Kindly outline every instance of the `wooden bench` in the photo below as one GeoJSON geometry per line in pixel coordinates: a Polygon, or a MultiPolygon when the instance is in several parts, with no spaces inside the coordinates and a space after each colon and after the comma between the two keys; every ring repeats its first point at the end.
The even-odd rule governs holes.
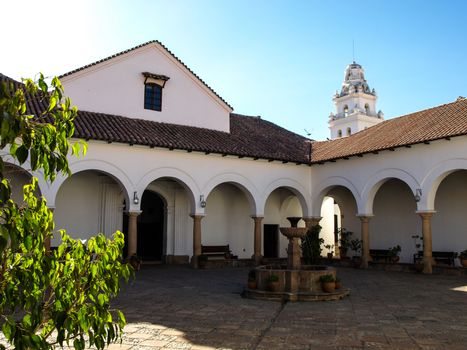
{"type": "Polygon", "coordinates": [[[393,255],[391,254],[389,249],[370,249],[370,255],[373,261],[377,262],[378,261],[390,262],[393,255]]]}
{"type": "Polygon", "coordinates": [[[231,255],[231,251],[230,250],[229,245],[211,246],[201,245],[201,251],[202,255],[206,255],[209,259],[209,257],[222,257],[224,258],[231,255]]]}
{"type": "MultiPolygon", "coordinates": [[[[455,265],[455,259],[457,258],[457,254],[458,253],[454,252],[433,251],[432,256],[437,263],[441,263],[453,266],[455,265]]],[[[423,258],[423,251],[418,251],[418,252],[414,254],[414,264],[422,262],[423,258]]]]}

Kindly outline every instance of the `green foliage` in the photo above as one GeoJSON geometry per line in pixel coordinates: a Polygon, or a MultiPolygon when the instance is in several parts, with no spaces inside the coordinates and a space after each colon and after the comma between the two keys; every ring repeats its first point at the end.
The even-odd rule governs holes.
{"type": "Polygon", "coordinates": [[[248,276],[248,280],[251,281],[255,281],[256,279],[256,270],[254,269],[250,269],[252,270],[249,270],[248,276]]]}
{"type": "Polygon", "coordinates": [[[279,277],[277,275],[273,274],[272,273],[269,277],[268,275],[267,281],[268,283],[272,283],[277,282],[279,281],[279,277]]]}
{"type": "Polygon", "coordinates": [[[324,242],[324,239],[320,238],[319,235],[322,228],[320,225],[315,225],[308,231],[306,235],[302,238],[301,243],[302,255],[304,260],[306,264],[311,264],[315,263],[317,259],[321,256],[322,247],[321,247],[324,242]]]}
{"type": "Polygon", "coordinates": [[[397,255],[401,252],[401,248],[400,245],[396,245],[396,246],[389,248],[388,252],[389,256],[396,257],[394,256],[399,256],[397,255]]]}
{"type": "Polygon", "coordinates": [[[351,243],[351,238],[354,232],[348,231],[343,227],[338,230],[339,242],[340,248],[346,251],[352,247],[350,247],[351,243]]]}
{"type": "MultiPolygon", "coordinates": [[[[45,240],[50,238],[54,229],[53,214],[47,207],[45,199],[36,197],[37,179],[33,177],[30,184],[23,187],[24,203],[19,204],[12,201],[10,184],[4,173],[4,160],[0,158],[0,298],[0,327],[8,342],[17,349],[52,349],[55,344],[72,346],[77,349],[93,346],[100,350],[120,337],[126,319],[119,310],[111,310],[109,303],[111,298],[118,294],[121,278],[128,279],[130,275],[130,267],[122,262],[121,256],[124,243],[123,233],[116,232],[112,241],[102,235],[89,239],[86,245],[61,231],[62,244],[52,253],[45,249],[45,240]],[[86,345],[85,334],[88,340],[86,345]]],[[[77,112],[68,99],[63,97],[63,89],[58,79],[53,78],[51,92],[41,74],[37,83],[25,79],[25,87],[16,90],[10,85],[0,84],[0,149],[3,157],[7,156],[18,164],[22,164],[29,160],[30,170],[40,170],[45,178],[52,181],[58,173],[70,174],[67,158],[68,154],[76,155],[86,152],[86,144],[81,142],[71,144],[69,140],[74,131],[73,120],[77,112]],[[26,98],[46,107],[40,116],[27,115],[26,98]]],[[[6,348],[0,344],[0,349],[6,348]]]]}
{"type": "Polygon", "coordinates": [[[350,249],[356,253],[359,254],[361,253],[362,245],[362,240],[358,239],[354,239],[350,241],[350,249]]]}
{"type": "Polygon", "coordinates": [[[320,282],[325,283],[330,282],[334,282],[336,281],[333,275],[329,274],[324,275],[320,276],[320,282]]]}

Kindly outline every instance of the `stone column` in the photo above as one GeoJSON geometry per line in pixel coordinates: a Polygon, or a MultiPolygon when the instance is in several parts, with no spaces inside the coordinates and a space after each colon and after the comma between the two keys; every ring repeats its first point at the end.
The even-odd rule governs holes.
{"type": "Polygon", "coordinates": [[[254,221],[254,253],[252,257],[252,258],[255,262],[256,265],[260,265],[262,257],[261,253],[262,239],[261,221],[265,218],[261,216],[251,216],[254,221]]]}
{"type": "Polygon", "coordinates": [[[194,220],[193,225],[193,252],[192,261],[191,261],[194,268],[198,268],[198,256],[201,255],[201,221],[204,216],[203,215],[199,215],[193,214],[195,215],[190,215],[193,219],[194,220]]]}
{"type": "Polygon", "coordinates": [[[431,218],[435,212],[418,212],[422,220],[423,247],[423,274],[432,274],[432,266],[434,265],[434,261],[432,257],[432,239],[431,222],[431,218]]]}
{"type": "Polygon", "coordinates": [[[369,237],[369,221],[371,217],[372,216],[359,216],[359,217],[361,221],[361,229],[362,251],[362,262],[361,267],[366,269],[368,266],[369,261],[371,261],[371,258],[369,250],[370,250],[369,237]]]}
{"type": "Polygon", "coordinates": [[[131,211],[133,212],[128,212],[128,257],[130,257],[137,254],[137,217],[140,215],[141,211],[131,211]]]}

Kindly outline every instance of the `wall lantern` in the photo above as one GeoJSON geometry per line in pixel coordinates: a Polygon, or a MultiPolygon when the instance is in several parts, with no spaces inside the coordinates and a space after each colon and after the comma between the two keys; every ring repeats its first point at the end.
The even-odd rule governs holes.
{"type": "Polygon", "coordinates": [[[134,193],[133,199],[133,203],[137,205],[139,203],[139,199],[136,190],[134,193]]]}
{"type": "Polygon", "coordinates": [[[415,201],[418,202],[420,201],[422,194],[422,190],[420,189],[416,189],[416,191],[414,197],[415,201]]]}
{"type": "Polygon", "coordinates": [[[205,208],[206,206],[206,202],[204,198],[204,195],[200,195],[200,204],[201,208],[205,208]]]}

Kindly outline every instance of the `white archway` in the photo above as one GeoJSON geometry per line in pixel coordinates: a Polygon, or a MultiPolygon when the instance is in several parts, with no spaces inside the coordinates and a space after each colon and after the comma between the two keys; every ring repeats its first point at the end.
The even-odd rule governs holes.
{"type": "Polygon", "coordinates": [[[418,210],[429,211],[435,211],[435,201],[436,193],[440,184],[447,176],[456,171],[461,170],[467,170],[467,159],[459,158],[454,159],[450,159],[442,162],[435,166],[425,177],[422,182],[421,187],[423,195],[419,203],[418,210]]]}
{"type": "Polygon", "coordinates": [[[311,196],[309,192],[299,183],[297,181],[285,178],[281,178],[283,179],[278,179],[272,182],[266,187],[261,196],[258,202],[257,211],[262,213],[256,215],[264,215],[265,206],[268,198],[275,189],[281,188],[285,188],[291,191],[298,199],[300,203],[302,209],[302,213],[303,217],[307,217],[311,216],[311,196]]]}
{"type": "Polygon", "coordinates": [[[192,214],[197,214],[204,215],[204,208],[201,208],[199,201],[195,201],[201,194],[198,186],[195,181],[190,175],[183,171],[175,168],[158,168],[149,171],[139,180],[135,188],[138,194],[142,194],[149,184],[158,179],[163,178],[169,178],[177,182],[184,187],[188,194],[192,214]]]}
{"type": "Polygon", "coordinates": [[[258,191],[248,178],[236,173],[224,173],[215,176],[208,181],[201,192],[207,198],[214,188],[221,184],[226,183],[230,184],[240,189],[245,195],[248,200],[250,207],[251,215],[254,216],[258,215],[258,209],[257,202],[259,198],[258,191]]]}
{"type": "MultiPolygon", "coordinates": [[[[70,164],[70,169],[73,175],[85,171],[97,171],[108,175],[121,185],[124,193],[125,201],[128,203],[132,203],[130,195],[134,186],[130,179],[124,172],[124,171],[112,164],[101,160],[93,159],[85,159],[70,164]]],[[[50,206],[55,206],[56,198],[58,192],[63,183],[69,178],[61,175],[52,184],[49,191],[50,198],[48,198],[50,206]]]]}
{"type": "Polygon", "coordinates": [[[379,189],[387,180],[392,179],[397,179],[401,181],[407,185],[411,189],[412,193],[415,193],[416,189],[420,187],[420,183],[409,173],[401,169],[395,168],[386,168],[388,169],[383,169],[375,173],[367,180],[361,196],[362,206],[362,211],[359,207],[359,213],[367,215],[373,214],[373,204],[375,196],[379,189]]]}
{"type": "Polygon", "coordinates": [[[321,208],[324,197],[329,193],[329,191],[335,187],[343,187],[351,192],[355,200],[357,207],[358,212],[362,211],[361,210],[360,195],[355,185],[349,180],[343,177],[337,176],[333,176],[328,178],[319,184],[313,192],[312,199],[312,216],[317,217],[321,216],[321,208]]]}

